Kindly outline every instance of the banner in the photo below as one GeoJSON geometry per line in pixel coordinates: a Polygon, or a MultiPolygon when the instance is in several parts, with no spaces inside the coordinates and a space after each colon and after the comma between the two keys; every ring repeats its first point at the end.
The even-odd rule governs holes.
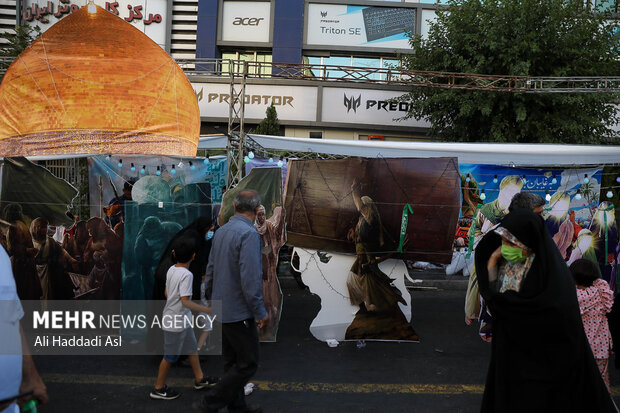
{"type": "MultiPolygon", "coordinates": [[[[122,158],[114,155],[89,158],[89,170],[91,215],[103,217],[108,226],[122,235],[124,256],[123,265],[123,299],[150,299],[154,286],[154,273],[170,240],[186,226],[203,216],[212,221],[212,198],[220,198],[226,171],[226,159],[214,159],[205,164],[204,159],[136,156],[126,156],[122,158]]],[[[198,288],[200,280],[195,280],[198,288]]]]}
{"type": "Polygon", "coordinates": [[[224,1],[223,5],[221,21],[221,41],[252,42],[262,42],[266,43],[270,41],[270,32],[271,2],[247,1],[224,1]]]}
{"type": "Polygon", "coordinates": [[[286,191],[287,230],[289,243],[298,247],[310,248],[326,251],[355,253],[361,218],[374,216],[379,224],[373,224],[373,251],[395,254],[399,243],[404,205],[411,204],[414,213],[409,216],[403,258],[449,264],[452,254],[453,230],[458,218],[460,184],[456,158],[395,158],[353,159],[290,161],[286,191]]]}
{"type": "Polygon", "coordinates": [[[282,199],[282,184],[281,177],[282,172],[280,167],[259,167],[251,170],[247,176],[243,178],[235,188],[229,190],[225,193],[218,219],[222,226],[234,215],[233,202],[236,195],[242,190],[251,189],[257,191],[261,198],[262,204],[257,215],[254,225],[261,236],[262,274],[263,284],[262,291],[264,303],[269,317],[266,324],[259,331],[259,337],[261,341],[276,341],[282,307],[282,294],[276,272],[277,272],[279,249],[286,243],[285,214],[282,199]]]}
{"type": "Polygon", "coordinates": [[[414,102],[396,102],[391,100],[399,97],[403,94],[398,92],[363,89],[337,88],[323,87],[322,113],[321,122],[328,122],[373,125],[408,126],[413,127],[426,128],[430,126],[425,119],[417,120],[413,118],[398,120],[408,113],[414,102]]]}
{"type": "Polygon", "coordinates": [[[311,45],[338,46],[347,46],[369,48],[402,49],[410,49],[409,40],[407,32],[415,32],[416,10],[412,8],[325,4],[318,4],[310,3],[308,7],[308,19],[306,29],[306,44],[311,45]]]}
{"type": "MultiPolygon", "coordinates": [[[[53,175],[50,171],[23,158],[4,158],[2,169],[2,184],[0,196],[0,202],[2,217],[0,242],[9,255],[19,297],[24,300],[55,299],[68,299],[74,297],[71,273],[87,275],[89,268],[83,261],[83,253],[79,257],[68,253],[61,245],[64,240],[64,225],[69,226],[74,223],[70,211],[73,201],[78,195],[78,190],[64,180],[53,175]]],[[[114,286],[107,282],[106,291],[111,297],[114,293],[114,286]]],[[[85,230],[83,234],[85,244],[90,241],[88,234],[85,230]]]]}
{"type": "Polygon", "coordinates": [[[572,169],[548,169],[516,168],[488,165],[461,164],[462,204],[455,245],[459,246],[476,244],[488,230],[505,216],[514,195],[520,192],[532,192],[541,196],[545,203],[542,213],[549,231],[562,255],[569,265],[579,258],[587,258],[598,263],[605,279],[612,283],[612,265],[616,260],[618,239],[614,211],[609,209],[612,200],[606,197],[608,190],[601,187],[603,167],[572,169]],[[476,216],[475,228],[471,229],[474,212],[476,216]]]}

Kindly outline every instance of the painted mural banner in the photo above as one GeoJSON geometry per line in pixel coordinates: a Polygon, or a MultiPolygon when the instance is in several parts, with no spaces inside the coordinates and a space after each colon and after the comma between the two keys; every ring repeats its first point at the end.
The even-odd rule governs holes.
{"type": "Polygon", "coordinates": [[[91,207],[91,216],[101,216],[109,228],[122,235],[124,244],[123,277],[123,298],[138,299],[150,299],[153,293],[155,271],[170,240],[185,227],[202,216],[212,220],[212,204],[221,199],[221,192],[226,172],[226,159],[211,159],[206,164],[202,158],[180,158],[145,156],[112,156],[89,157],[89,175],[91,207]]]}
{"type": "Polygon", "coordinates": [[[353,254],[356,250],[355,231],[359,224],[360,216],[376,215],[380,226],[373,229],[377,236],[381,235],[380,245],[373,246],[373,251],[384,251],[396,255],[402,238],[403,210],[409,204],[414,212],[407,216],[408,223],[405,233],[408,241],[400,258],[446,263],[452,258],[453,229],[456,225],[459,211],[460,187],[458,164],[455,158],[377,158],[372,159],[314,160],[294,160],[289,163],[285,202],[287,214],[287,230],[289,243],[299,247],[353,254]]]}
{"type": "Polygon", "coordinates": [[[318,339],[419,341],[411,323],[410,297],[403,283],[408,273],[402,258],[449,263],[452,255],[453,229],[458,219],[460,182],[457,161],[453,158],[399,158],[393,159],[378,158],[374,159],[359,159],[290,161],[285,200],[288,243],[296,247],[295,252],[299,257],[299,270],[305,283],[316,293],[321,295],[323,309],[310,329],[318,339]]]}
{"type": "Polygon", "coordinates": [[[220,225],[225,225],[234,214],[233,202],[237,194],[243,190],[250,189],[257,191],[261,198],[262,203],[257,215],[254,225],[261,237],[262,245],[261,251],[262,261],[262,291],[264,303],[269,317],[267,322],[259,331],[259,340],[270,342],[276,341],[282,309],[282,293],[277,275],[278,259],[279,250],[286,242],[285,212],[283,206],[282,179],[282,171],[280,167],[255,167],[236,186],[225,193],[220,212],[218,218],[220,225]]]}
{"type": "MultiPolygon", "coordinates": [[[[2,183],[0,195],[1,227],[0,242],[9,255],[19,297],[24,300],[70,299],[74,297],[74,286],[72,280],[79,276],[85,278],[89,275],[93,262],[91,255],[84,255],[86,251],[92,251],[92,237],[85,231],[81,233],[85,252],[77,254],[66,245],[67,249],[62,246],[66,241],[61,232],[58,238],[54,228],[70,227],[74,223],[70,211],[74,200],[78,195],[78,190],[66,181],[55,176],[47,169],[31,162],[25,158],[4,158],[2,166],[2,183]]],[[[116,280],[112,279],[98,289],[111,299],[116,293],[116,280]]]]}
{"type": "Polygon", "coordinates": [[[598,263],[604,278],[611,283],[617,257],[618,238],[612,201],[606,197],[609,190],[601,187],[603,176],[603,167],[564,169],[553,168],[549,169],[519,168],[488,165],[475,165],[461,164],[462,202],[461,212],[455,242],[460,246],[469,244],[471,234],[475,244],[491,227],[500,221],[508,212],[508,207],[514,195],[524,191],[536,193],[547,201],[542,213],[549,231],[565,260],[570,264],[580,258],[588,258],[598,263]],[[474,214],[477,218],[475,230],[470,231],[474,214]]]}

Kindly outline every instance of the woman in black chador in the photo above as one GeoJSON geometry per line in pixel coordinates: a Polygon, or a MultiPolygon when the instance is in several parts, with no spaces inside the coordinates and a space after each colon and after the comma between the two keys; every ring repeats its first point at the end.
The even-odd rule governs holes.
{"type": "Polygon", "coordinates": [[[352,194],[354,202],[360,214],[356,228],[350,231],[349,236],[355,243],[357,257],[348,275],[347,286],[351,304],[361,306],[352,324],[348,327],[345,336],[348,339],[418,340],[417,336],[399,307],[398,302],[407,305],[399,290],[392,284],[393,280],[378,267],[380,263],[391,256],[395,248],[394,243],[383,227],[380,215],[376,205],[369,196],[359,196],[358,183],[356,179],[352,186],[352,194]]]}
{"type": "Polygon", "coordinates": [[[527,210],[517,210],[507,215],[498,230],[488,232],[477,246],[475,260],[480,290],[493,316],[493,337],[491,355],[481,412],[599,412],[617,412],[616,408],[599,373],[583,328],[574,283],[568,268],[547,230],[541,217],[527,210]],[[520,281],[507,289],[508,280],[516,274],[520,281]],[[498,268],[493,264],[503,262],[498,268]]]}

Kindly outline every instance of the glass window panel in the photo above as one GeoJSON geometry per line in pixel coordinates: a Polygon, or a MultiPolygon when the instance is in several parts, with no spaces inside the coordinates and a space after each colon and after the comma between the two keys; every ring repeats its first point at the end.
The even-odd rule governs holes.
{"type": "MultiPolygon", "coordinates": [[[[323,64],[328,65],[346,66],[351,67],[351,56],[331,56],[323,58],[323,64]]],[[[327,68],[325,76],[335,78],[342,78],[346,76],[345,72],[338,70],[334,68],[327,68]]]]}
{"type": "MultiPolygon", "coordinates": [[[[379,68],[382,60],[378,58],[354,57],[353,58],[353,67],[379,68]]],[[[377,80],[379,79],[379,73],[368,74],[368,79],[377,80]]]]}
{"type": "MultiPolygon", "coordinates": [[[[321,65],[322,63],[322,57],[309,56],[308,57],[304,57],[305,63],[312,65],[321,65]]],[[[320,77],[323,75],[323,71],[319,69],[312,69],[314,70],[310,70],[310,75],[316,77],[320,77]]]]}

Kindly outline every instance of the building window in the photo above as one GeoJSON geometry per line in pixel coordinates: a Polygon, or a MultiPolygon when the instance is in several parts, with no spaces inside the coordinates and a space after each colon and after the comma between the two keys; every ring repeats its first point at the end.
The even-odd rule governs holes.
{"type": "MultiPolygon", "coordinates": [[[[267,75],[271,74],[271,69],[272,55],[267,53],[252,51],[243,51],[239,52],[228,52],[222,53],[222,60],[235,60],[246,61],[256,63],[249,67],[249,74],[256,74],[258,73],[267,75]]],[[[230,69],[228,63],[224,62],[222,65],[222,74],[228,74],[230,69]]],[[[243,69],[239,67],[235,69],[239,74],[243,69]]]]}
{"type": "MultiPolygon", "coordinates": [[[[354,67],[374,69],[399,69],[400,63],[398,59],[383,57],[342,56],[317,57],[313,56],[308,56],[303,58],[309,65],[317,65],[354,67]]],[[[316,77],[333,78],[346,78],[351,76],[347,72],[331,67],[324,68],[319,68],[311,70],[312,75],[316,77]]],[[[385,73],[373,73],[368,75],[368,79],[375,80],[385,80],[385,73]]]]}
{"type": "Polygon", "coordinates": [[[309,132],[309,137],[313,139],[322,139],[322,132],[309,132]]]}

